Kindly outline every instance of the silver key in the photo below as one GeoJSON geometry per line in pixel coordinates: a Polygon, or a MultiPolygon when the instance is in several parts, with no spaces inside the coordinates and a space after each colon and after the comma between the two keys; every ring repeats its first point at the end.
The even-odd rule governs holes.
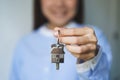
{"type": "MultiPolygon", "coordinates": [[[[52,44],[51,46],[52,50],[51,51],[51,61],[52,63],[56,63],[56,70],[59,70],[59,65],[60,63],[64,63],[64,53],[65,55],[64,48],[64,44],[60,43],[59,40],[59,35],[58,38],[57,44],[52,44]]],[[[58,30],[58,32],[60,36],[60,32],[58,30]]]]}

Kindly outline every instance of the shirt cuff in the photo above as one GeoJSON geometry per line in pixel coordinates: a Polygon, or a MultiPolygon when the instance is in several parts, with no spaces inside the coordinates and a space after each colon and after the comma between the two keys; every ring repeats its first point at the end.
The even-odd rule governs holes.
{"type": "Polygon", "coordinates": [[[91,68],[93,71],[95,67],[99,61],[101,57],[102,53],[102,49],[103,48],[99,47],[98,54],[96,55],[97,56],[85,62],[80,64],[76,64],[78,74],[79,73],[83,73],[89,71],[91,68]]]}

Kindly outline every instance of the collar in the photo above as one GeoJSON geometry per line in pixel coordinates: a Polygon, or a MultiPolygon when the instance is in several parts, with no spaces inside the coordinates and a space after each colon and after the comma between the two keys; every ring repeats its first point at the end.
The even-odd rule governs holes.
{"type": "MultiPolygon", "coordinates": [[[[42,25],[38,30],[38,33],[44,35],[42,36],[50,37],[54,37],[53,32],[53,30],[47,28],[49,27],[45,26],[47,25],[46,24],[42,25]]],[[[73,22],[70,22],[64,27],[68,28],[72,28],[77,27],[77,23],[72,21],[73,22]]]]}

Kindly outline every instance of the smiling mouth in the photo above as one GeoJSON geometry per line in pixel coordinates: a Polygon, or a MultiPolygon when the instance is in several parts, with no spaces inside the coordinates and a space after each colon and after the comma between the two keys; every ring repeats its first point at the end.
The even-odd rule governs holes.
{"type": "Polygon", "coordinates": [[[62,18],[66,16],[67,15],[67,11],[66,10],[62,11],[64,10],[61,11],[59,10],[54,11],[56,10],[52,11],[52,13],[55,17],[60,18],[62,18]]]}

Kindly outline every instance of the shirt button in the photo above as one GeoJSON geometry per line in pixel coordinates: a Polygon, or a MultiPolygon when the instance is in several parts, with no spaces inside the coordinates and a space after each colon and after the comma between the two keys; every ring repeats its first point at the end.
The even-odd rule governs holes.
{"type": "Polygon", "coordinates": [[[88,65],[84,66],[87,68],[90,66],[88,65]]]}
{"type": "Polygon", "coordinates": [[[92,61],[92,64],[95,64],[95,61],[92,61]]]}

